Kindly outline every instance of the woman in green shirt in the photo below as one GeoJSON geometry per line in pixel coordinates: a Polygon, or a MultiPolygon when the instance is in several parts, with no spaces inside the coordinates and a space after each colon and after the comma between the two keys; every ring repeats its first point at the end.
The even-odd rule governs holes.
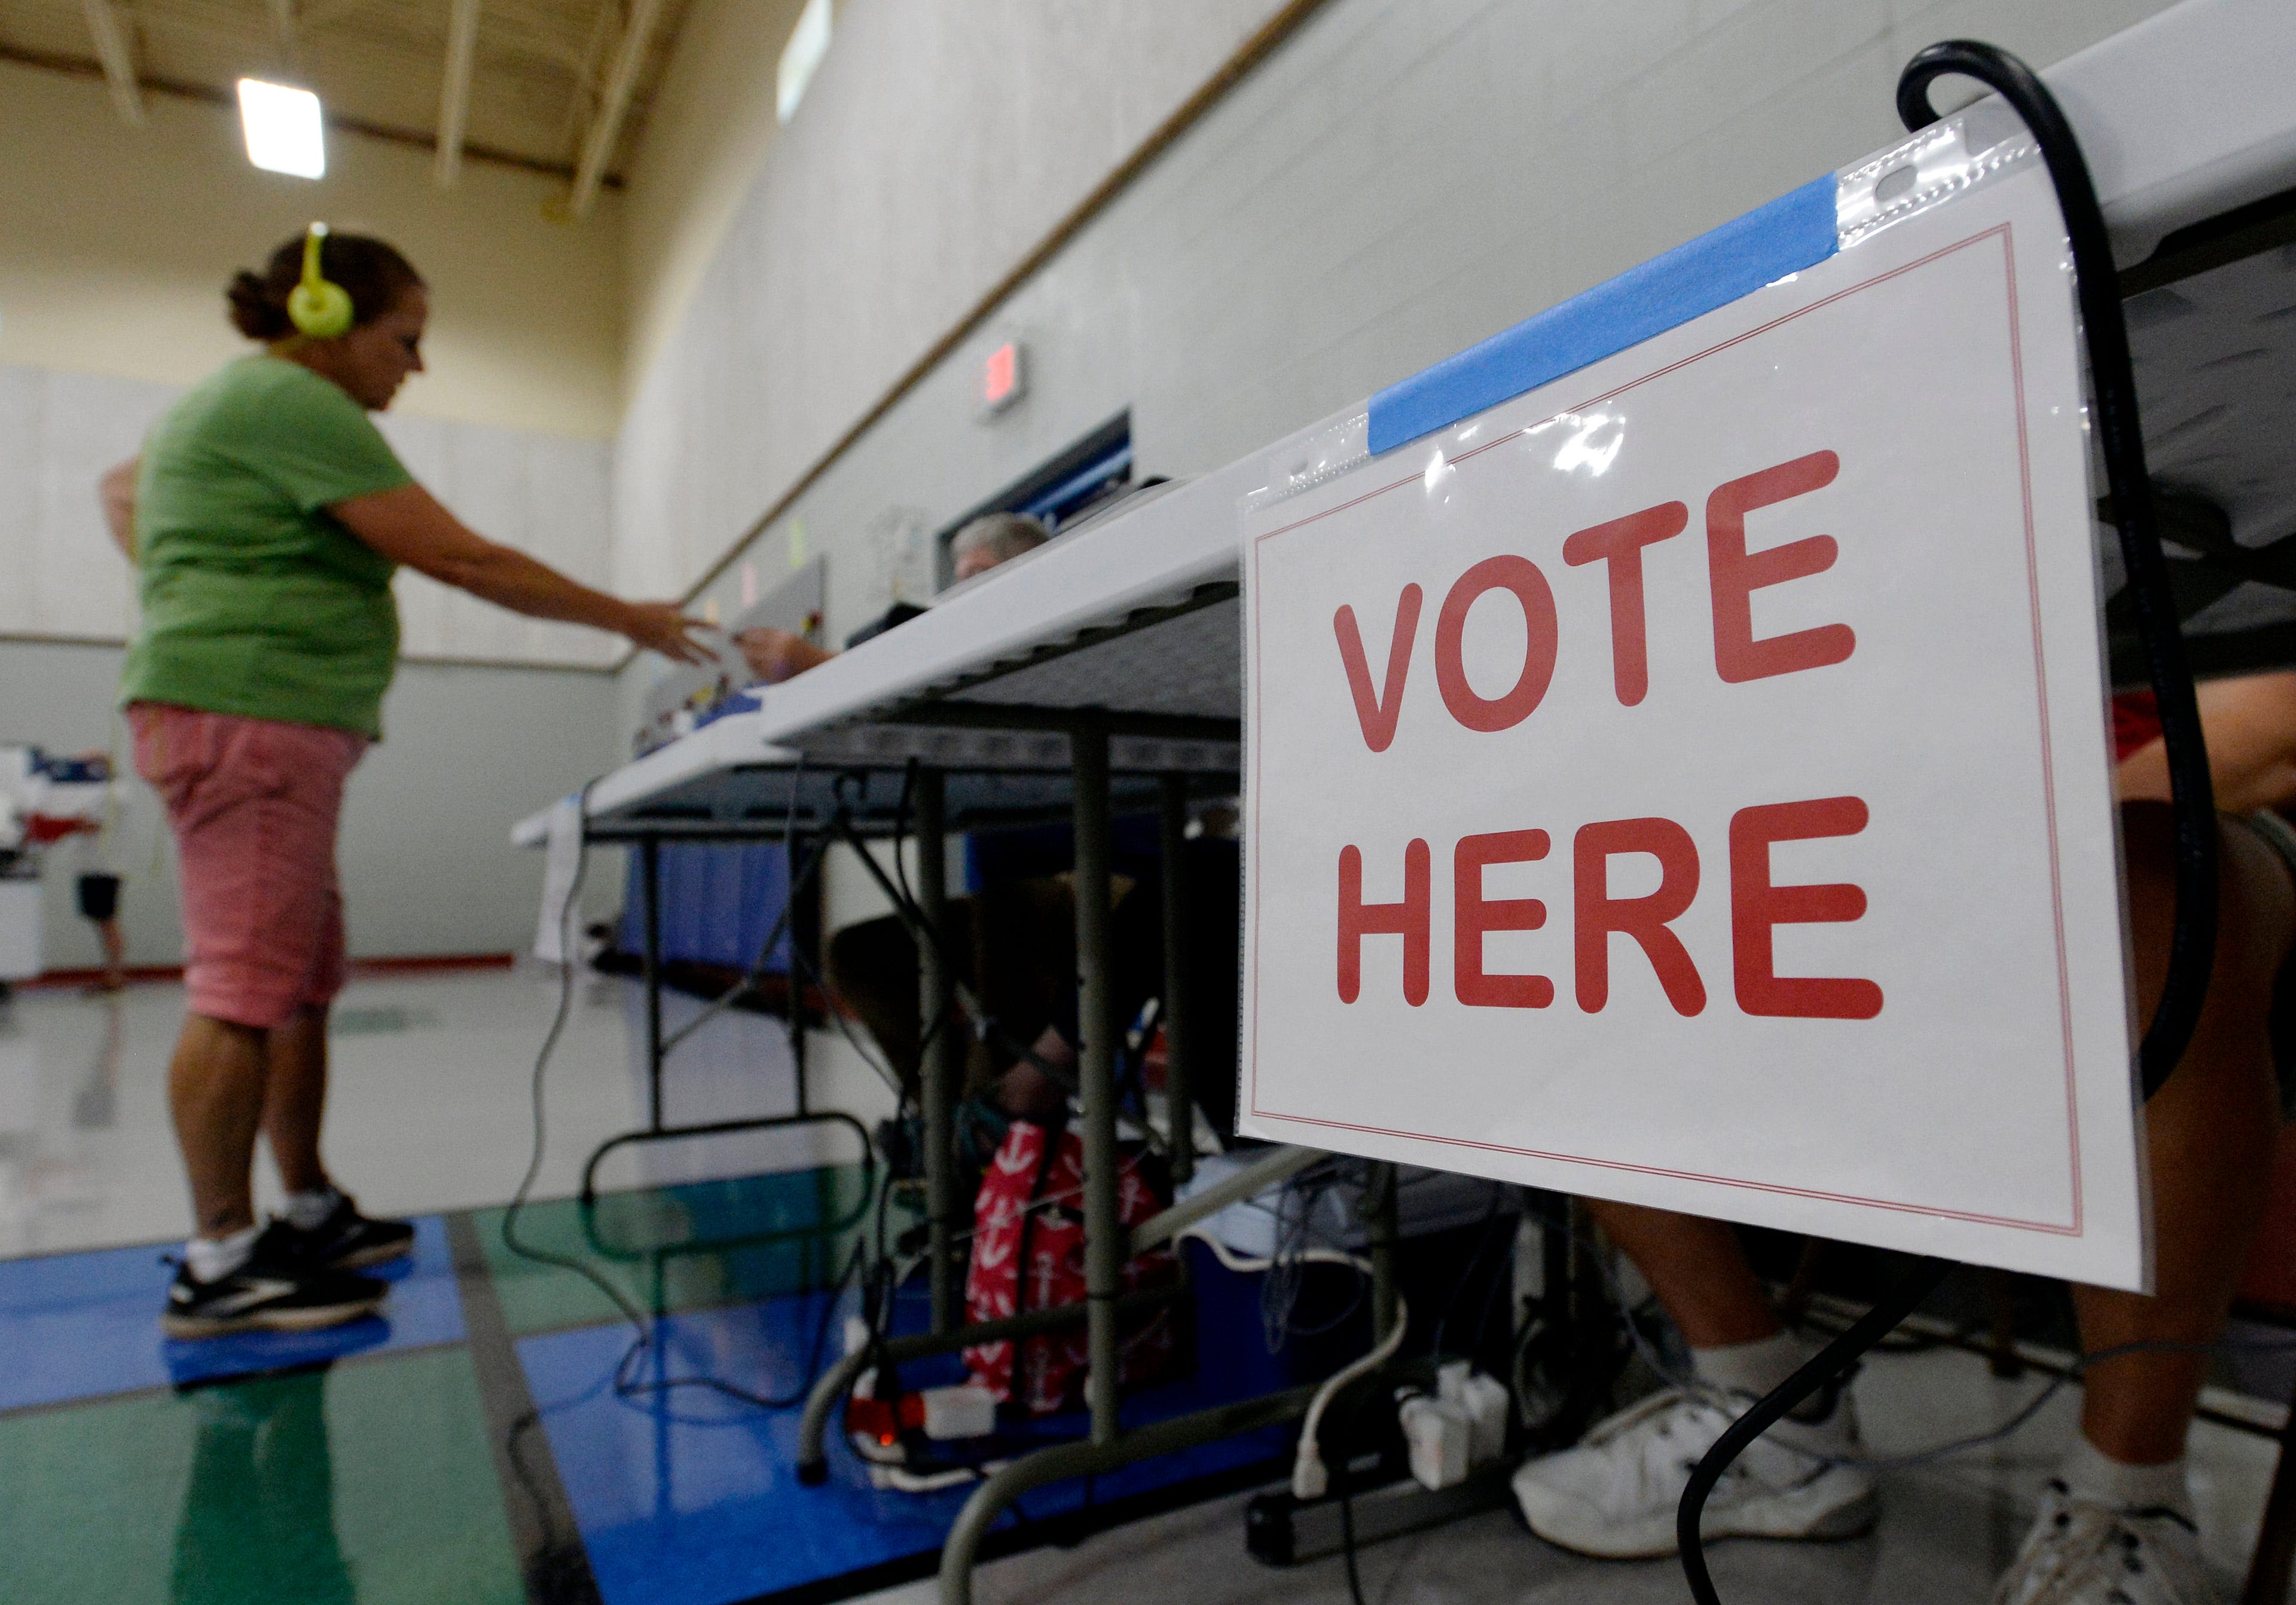
{"type": "Polygon", "coordinates": [[[360,1317],[381,1303],[386,1285],[350,1273],[407,1252],[413,1235],[405,1223],[365,1218],[330,1181],[318,1151],[326,1077],[326,1008],[342,981],[344,938],[332,853],[344,778],[380,731],[380,704],[395,667],[399,633],[390,580],[400,564],[520,613],[603,628],[678,660],[698,660],[690,621],[671,603],[630,603],[594,590],[470,530],[409,476],[372,421],[422,364],[427,289],[407,261],[387,243],[315,227],[275,252],[264,274],[239,274],[227,291],[234,325],[264,346],[193,388],[154,425],[138,458],[105,476],[103,499],[112,533],[138,569],[142,620],[122,676],[139,769],[164,799],[178,851],[186,940],[187,1013],[170,1069],[171,1104],[197,1220],[161,1322],[170,1336],[201,1337],[251,1328],[302,1330],[360,1317]],[[268,1139],[288,1195],[286,1214],[258,1230],[249,1174],[258,1130],[268,1139]]]}

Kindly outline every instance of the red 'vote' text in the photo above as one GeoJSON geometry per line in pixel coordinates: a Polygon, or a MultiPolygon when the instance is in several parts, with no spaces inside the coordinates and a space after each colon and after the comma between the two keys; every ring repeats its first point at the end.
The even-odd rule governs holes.
{"type": "MultiPolygon", "coordinates": [[[[1748,514],[1829,486],[1839,474],[1839,458],[1821,450],[1727,482],[1707,496],[1704,517],[1715,668],[1722,682],[1738,684],[1840,663],[1851,656],[1857,641],[1849,626],[1836,623],[1759,638],[1753,634],[1752,597],[1757,591],[1827,571],[1839,553],[1832,536],[1817,535],[1750,553],[1745,535],[1748,514]]],[[[1494,733],[1519,725],[1537,709],[1547,692],[1557,663],[1558,626],[1554,599],[1545,572],[1528,557],[1507,553],[1476,562],[1452,584],[1438,610],[1433,635],[1433,667],[1440,700],[1454,719],[1471,731],[1494,733]],[[1467,618],[1478,601],[1502,594],[1521,610],[1525,627],[1523,661],[1514,684],[1496,697],[1484,697],[1469,684],[1462,657],[1467,618]]],[[[1562,547],[1564,565],[1605,564],[1608,580],[1613,687],[1620,706],[1640,705],[1649,691],[1644,553],[1685,531],[1690,515],[1683,502],[1668,502],[1569,535],[1562,547]]],[[[1339,651],[1364,741],[1373,752],[1385,752],[1395,738],[1425,601],[1421,586],[1410,583],[1398,596],[1382,681],[1376,687],[1361,628],[1352,606],[1341,605],[1332,619],[1339,651]]]]}

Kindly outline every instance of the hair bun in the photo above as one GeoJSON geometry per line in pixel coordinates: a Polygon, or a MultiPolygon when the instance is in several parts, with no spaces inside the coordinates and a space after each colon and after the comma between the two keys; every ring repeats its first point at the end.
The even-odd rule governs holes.
{"type": "Polygon", "coordinates": [[[226,290],[231,323],[244,337],[263,342],[283,339],[294,328],[283,300],[275,299],[262,276],[243,269],[234,274],[226,290]]]}

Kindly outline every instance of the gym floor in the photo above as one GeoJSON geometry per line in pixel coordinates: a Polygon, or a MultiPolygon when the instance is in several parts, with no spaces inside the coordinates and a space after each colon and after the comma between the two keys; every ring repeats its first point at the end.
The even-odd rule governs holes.
{"type": "MultiPolygon", "coordinates": [[[[581,1277],[510,1255],[499,1228],[529,1145],[527,1069],[555,994],[527,976],[501,972],[358,982],[338,1006],[335,1162],[370,1209],[416,1216],[420,1238],[382,1318],[324,1336],[163,1343],[154,1320],[185,1207],[165,1117],[164,1066],[182,995],[156,984],[111,1000],[32,991],[0,1023],[0,1600],[13,1604],[298,1601],[422,1605],[723,1605],[756,1599],[931,1601],[931,1555],[963,1495],[875,1493],[845,1457],[827,1489],[799,1489],[790,1470],[796,1418],[692,1388],[616,1394],[631,1329],[581,1277]]],[[[786,1169],[731,1180],[673,1180],[609,1199],[588,1222],[571,1203],[543,1202],[522,1217],[528,1240],[584,1263],[667,1320],[641,1380],[711,1374],[766,1395],[797,1388],[856,1232],[862,1183],[852,1169],[786,1169]],[[662,1257],[633,1246],[699,1239],[729,1246],[662,1257]]],[[[1884,1519],[1869,1538],[1825,1547],[1735,1544],[1715,1552],[1725,1597],[1766,1601],[1982,1601],[2076,1416],[2078,1388],[2063,1388],[2010,1440],[1884,1472],[1884,1519]]],[[[1281,1445],[1271,1438],[1147,1467],[1089,1491],[1097,1506],[1148,1513],[1069,1547],[1042,1544],[983,1567],[975,1596],[982,1601],[1346,1601],[1349,1586],[1336,1558],[1270,1570],[1243,1554],[1242,1486],[1281,1445]]],[[[1587,1563],[1550,1550],[1499,1510],[1360,1552],[1367,1601],[1660,1601],[1687,1597],[1674,1566],[1587,1563]]],[[[1989,1428],[2032,1399],[2045,1380],[1994,1380],[1975,1355],[1940,1348],[1873,1359],[1856,1389],[1874,1451],[1900,1456],[1989,1428]]],[[[625,987],[583,998],[551,1077],[552,1149],[537,1196],[570,1194],[589,1146],[637,1118],[625,987]]],[[[1258,1390],[1271,1381],[1251,1282],[1199,1263],[1203,1364],[1130,1407],[1160,1414],[1258,1390]]],[[[2193,1460],[2209,1552],[2228,1584],[2244,1562],[2273,1463],[2269,1439],[2204,1421],[2193,1460]]],[[[681,1097],[720,1117],[784,1096],[785,1082],[758,1072],[773,1035],[750,1021],[680,1058],[681,1097]]],[[[1055,1535],[1081,1489],[1031,1500],[1029,1519],[1055,1535]]],[[[2225,1399],[2226,1408],[2269,1423],[2277,1413],[2225,1399]]]]}

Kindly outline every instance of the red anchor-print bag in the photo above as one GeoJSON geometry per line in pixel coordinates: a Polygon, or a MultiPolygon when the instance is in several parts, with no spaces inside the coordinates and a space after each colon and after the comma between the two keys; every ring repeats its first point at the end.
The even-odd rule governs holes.
{"type": "MultiPolygon", "coordinates": [[[[973,1243],[966,1282],[968,1316],[975,1322],[1005,1318],[1021,1311],[1082,1303],[1086,1297],[1083,1219],[1083,1150],[1078,1134],[1063,1129],[1048,1149],[1046,1127],[1018,1120],[1010,1127],[984,1174],[976,1200],[973,1243]]],[[[1051,1414],[1079,1404],[1089,1360],[1086,1326],[1077,1325],[1021,1341],[974,1346],[964,1351],[972,1382],[992,1392],[1000,1403],[1019,1403],[1031,1415],[1051,1414]]],[[[1174,1308],[1168,1305],[1125,1324],[1120,1335],[1121,1383],[1135,1387],[1162,1379],[1174,1368],[1177,1352],[1174,1308]]],[[[1119,1180],[1119,1216],[1128,1230],[1165,1207],[1164,1192],[1144,1174],[1141,1154],[1124,1157],[1119,1180]]],[[[1123,1267],[1121,1287],[1127,1292],[1174,1281],[1178,1270],[1169,1251],[1159,1249],[1132,1258],[1123,1267]]]]}

